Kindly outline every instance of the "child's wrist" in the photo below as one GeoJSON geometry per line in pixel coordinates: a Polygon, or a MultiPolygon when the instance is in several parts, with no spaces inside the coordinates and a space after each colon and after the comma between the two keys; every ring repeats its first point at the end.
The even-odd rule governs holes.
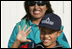
{"type": "Polygon", "coordinates": [[[22,43],[20,41],[16,39],[16,42],[20,44],[22,43]]]}

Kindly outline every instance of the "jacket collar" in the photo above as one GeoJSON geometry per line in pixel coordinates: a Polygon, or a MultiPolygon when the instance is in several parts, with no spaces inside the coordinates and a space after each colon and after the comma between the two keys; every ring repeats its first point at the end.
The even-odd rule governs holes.
{"type": "Polygon", "coordinates": [[[31,20],[29,20],[29,25],[32,26],[37,26],[37,25],[31,22],[31,20]]]}
{"type": "Polygon", "coordinates": [[[59,45],[58,41],[56,41],[56,46],[52,48],[62,48],[63,46],[64,45],[59,45]]]}
{"type": "MultiPolygon", "coordinates": [[[[41,43],[37,44],[36,47],[37,48],[45,48],[43,44],[42,45],[42,41],[41,43]]],[[[64,45],[59,45],[59,44],[56,40],[56,44],[57,43],[55,47],[52,48],[62,48],[63,46],[64,45]]]]}

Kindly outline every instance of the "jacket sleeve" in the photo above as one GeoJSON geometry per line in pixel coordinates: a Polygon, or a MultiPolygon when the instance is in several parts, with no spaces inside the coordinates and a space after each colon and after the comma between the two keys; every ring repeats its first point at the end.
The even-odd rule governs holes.
{"type": "Polygon", "coordinates": [[[16,26],[15,26],[11,35],[8,43],[8,48],[12,48],[11,47],[16,39],[18,31],[17,30],[16,26]]]}
{"type": "MultiPolygon", "coordinates": [[[[62,32],[61,35],[57,38],[57,42],[58,41],[60,45],[63,45],[63,48],[70,48],[69,44],[65,35],[63,31],[62,32]]],[[[63,30],[64,27],[62,25],[61,30],[63,30]]]]}

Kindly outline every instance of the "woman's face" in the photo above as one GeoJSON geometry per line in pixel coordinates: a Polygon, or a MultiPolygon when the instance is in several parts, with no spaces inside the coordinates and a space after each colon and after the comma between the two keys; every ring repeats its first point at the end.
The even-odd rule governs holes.
{"type": "MultiPolygon", "coordinates": [[[[42,6],[38,6],[37,3],[33,6],[29,6],[30,13],[33,18],[42,18],[45,14],[47,9],[46,4],[42,6]]],[[[38,1],[32,1],[35,2],[40,2],[38,1]]]]}

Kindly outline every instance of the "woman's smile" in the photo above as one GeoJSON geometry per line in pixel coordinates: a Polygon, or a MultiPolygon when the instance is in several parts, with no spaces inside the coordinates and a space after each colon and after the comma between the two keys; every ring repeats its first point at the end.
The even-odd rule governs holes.
{"type": "Polygon", "coordinates": [[[34,13],[35,15],[39,15],[41,11],[39,10],[35,10],[34,13]]]}

